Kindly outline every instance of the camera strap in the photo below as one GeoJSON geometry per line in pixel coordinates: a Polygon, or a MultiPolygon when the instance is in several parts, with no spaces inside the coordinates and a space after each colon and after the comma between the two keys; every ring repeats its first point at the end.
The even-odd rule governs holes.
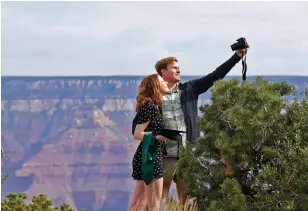
{"type": "Polygon", "coordinates": [[[247,50],[246,48],[246,55],[242,57],[242,74],[243,84],[246,80],[247,66],[246,60],[247,50]]]}

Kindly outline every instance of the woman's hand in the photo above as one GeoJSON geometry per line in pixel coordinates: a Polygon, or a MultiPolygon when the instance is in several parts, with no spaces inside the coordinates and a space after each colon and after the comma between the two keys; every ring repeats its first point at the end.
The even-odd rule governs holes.
{"type": "Polygon", "coordinates": [[[158,135],[157,134],[156,139],[160,141],[165,140],[169,140],[167,138],[161,135],[158,135]]]}

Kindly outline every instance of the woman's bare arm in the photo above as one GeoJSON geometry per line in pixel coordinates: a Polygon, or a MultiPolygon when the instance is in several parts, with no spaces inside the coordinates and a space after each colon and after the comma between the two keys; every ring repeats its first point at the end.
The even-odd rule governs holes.
{"type": "MultiPolygon", "coordinates": [[[[135,129],[134,136],[135,140],[143,140],[143,138],[144,134],[148,133],[152,133],[150,132],[144,132],[144,131],[147,127],[150,121],[149,121],[147,122],[146,122],[142,124],[137,124],[135,129]]],[[[165,137],[160,135],[157,135],[156,138],[158,140],[169,140],[165,137]]]]}
{"type": "Polygon", "coordinates": [[[148,132],[144,132],[144,131],[147,127],[149,125],[150,121],[149,121],[147,122],[146,122],[142,124],[137,124],[135,129],[134,136],[135,140],[143,140],[143,137],[145,133],[150,133],[148,132]]]}

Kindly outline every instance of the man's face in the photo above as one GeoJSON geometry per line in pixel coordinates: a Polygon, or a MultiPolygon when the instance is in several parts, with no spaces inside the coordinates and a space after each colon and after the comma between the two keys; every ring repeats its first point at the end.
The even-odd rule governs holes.
{"type": "Polygon", "coordinates": [[[169,83],[176,83],[180,81],[180,69],[178,65],[178,62],[173,62],[167,65],[167,69],[163,69],[162,72],[162,76],[165,81],[169,83]]]}

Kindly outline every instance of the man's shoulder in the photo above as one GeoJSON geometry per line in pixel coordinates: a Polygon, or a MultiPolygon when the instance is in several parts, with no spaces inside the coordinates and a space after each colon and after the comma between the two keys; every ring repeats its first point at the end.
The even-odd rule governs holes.
{"type": "Polygon", "coordinates": [[[189,89],[193,86],[191,84],[191,80],[187,80],[189,81],[181,82],[183,81],[179,82],[178,86],[179,85],[180,90],[184,90],[189,91],[189,89]]]}

